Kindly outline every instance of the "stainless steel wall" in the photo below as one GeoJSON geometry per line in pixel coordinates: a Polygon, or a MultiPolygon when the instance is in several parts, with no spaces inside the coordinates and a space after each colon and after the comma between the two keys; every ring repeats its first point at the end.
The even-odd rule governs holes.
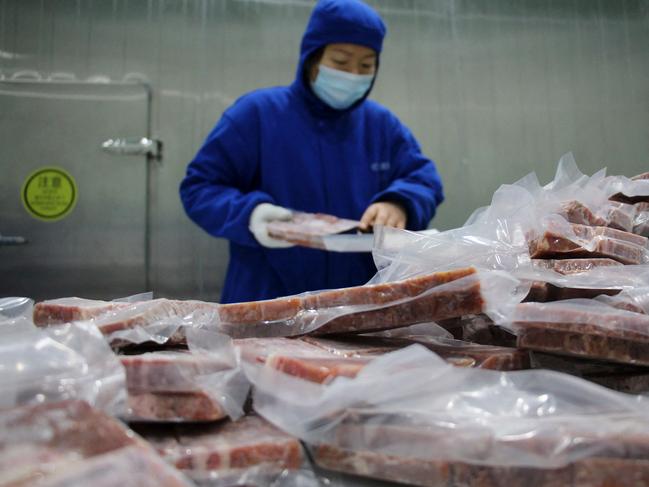
{"type": "MultiPolygon", "coordinates": [[[[649,0],[373,0],[390,28],[374,98],[390,107],[417,135],[426,153],[436,161],[445,182],[447,199],[432,225],[444,229],[462,224],[475,207],[486,204],[494,189],[535,169],[543,181],[550,178],[560,154],[572,150],[584,172],[607,166],[611,172],[631,174],[649,169],[649,0]]],[[[143,76],[154,86],[154,133],[165,141],[165,154],[153,177],[152,286],[159,295],[217,299],[227,259],[227,244],[207,236],[186,219],[176,193],[188,161],[224,109],[242,93],[263,86],[289,83],[293,79],[300,37],[314,1],[293,0],[0,0],[0,76],[10,77],[23,70],[35,70],[44,77],[63,71],[81,79],[104,77],[118,81],[133,72],[143,76]]]]}

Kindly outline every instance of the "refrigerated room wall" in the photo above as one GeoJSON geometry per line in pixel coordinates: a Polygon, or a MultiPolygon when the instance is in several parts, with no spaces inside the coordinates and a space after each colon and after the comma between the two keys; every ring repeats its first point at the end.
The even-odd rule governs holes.
{"type": "MultiPolygon", "coordinates": [[[[461,225],[475,208],[488,203],[491,194],[500,184],[514,181],[534,169],[543,182],[552,176],[558,157],[571,150],[585,173],[607,166],[610,172],[632,174],[649,169],[649,0],[375,0],[371,2],[384,16],[390,29],[373,98],[387,105],[414,131],[426,154],[436,161],[445,184],[446,200],[431,225],[442,230],[461,225]]],[[[227,262],[227,243],[209,236],[187,220],[176,194],[187,163],[224,109],[242,93],[261,87],[292,82],[300,38],[314,1],[291,0],[0,0],[0,77],[9,78],[31,70],[44,79],[55,74],[81,79],[118,80],[136,74],[153,85],[153,134],[164,141],[164,157],[153,173],[151,240],[152,285],[157,295],[217,300],[227,262]]]]}

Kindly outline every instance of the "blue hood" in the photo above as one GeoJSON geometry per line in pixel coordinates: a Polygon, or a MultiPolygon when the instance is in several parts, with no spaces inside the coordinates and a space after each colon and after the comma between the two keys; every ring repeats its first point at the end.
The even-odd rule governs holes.
{"type": "MultiPolygon", "coordinates": [[[[329,44],[336,43],[351,43],[366,46],[376,51],[378,56],[382,49],[383,40],[387,31],[385,24],[377,12],[366,4],[359,0],[319,0],[312,13],[301,42],[300,56],[296,78],[296,84],[312,103],[317,102],[324,105],[312,92],[304,77],[304,66],[309,57],[319,49],[329,44]]],[[[353,105],[350,109],[357,106],[368,96],[370,89],[364,98],[353,105]]],[[[340,113],[341,111],[330,109],[329,110],[340,113]]],[[[321,111],[323,107],[318,107],[321,111]]]]}

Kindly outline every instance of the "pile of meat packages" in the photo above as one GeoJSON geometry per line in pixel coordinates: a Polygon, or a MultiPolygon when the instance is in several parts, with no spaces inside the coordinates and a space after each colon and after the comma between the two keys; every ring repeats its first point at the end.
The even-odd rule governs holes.
{"type": "Polygon", "coordinates": [[[303,473],[305,458],[300,441],[270,424],[245,405],[251,388],[240,366],[233,340],[210,326],[216,304],[187,301],[153,300],[148,296],[137,296],[121,301],[108,302],[69,297],[35,304],[32,312],[0,322],[0,330],[7,335],[6,354],[0,349],[0,382],[12,393],[0,406],[0,421],[6,420],[7,428],[0,428],[0,486],[60,485],[85,486],[98,482],[107,486],[199,485],[212,487],[282,485],[300,481],[307,486],[313,479],[308,470],[303,473]],[[112,475],[111,469],[119,470],[119,475],[112,475]]]}
{"type": "Polygon", "coordinates": [[[74,298],[63,298],[36,303],[32,315],[34,332],[44,333],[79,324],[92,328],[112,350],[124,373],[124,408],[115,414],[175,468],[200,485],[220,486],[239,485],[287,485],[291,482],[319,482],[310,469],[299,438],[286,429],[277,428],[245,404],[249,383],[244,371],[262,367],[317,385],[328,384],[339,378],[353,378],[376,358],[418,343],[440,355],[452,367],[515,370],[529,368],[529,354],[511,347],[483,345],[459,340],[431,320],[454,319],[467,314],[480,314],[485,304],[482,277],[475,267],[463,267],[450,270],[427,272],[397,281],[301,295],[261,302],[222,305],[211,303],[137,297],[111,302],[74,298]]]}
{"type": "MultiPolygon", "coordinates": [[[[491,205],[475,212],[463,227],[434,235],[376,228],[374,258],[379,271],[367,285],[308,293],[258,302],[227,304],[136,296],[114,301],[67,297],[40,302],[22,316],[0,321],[0,329],[7,337],[0,346],[0,382],[8,393],[0,401],[0,486],[63,485],[194,485],[215,486],[361,485],[360,477],[405,485],[438,487],[608,486],[649,485],[649,409],[642,393],[649,391],[649,179],[582,175],[571,160],[563,159],[553,182],[542,187],[533,175],[496,191],[491,205]],[[117,477],[103,475],[107,468],[121,472],[117,477]]],[[[297,242],[318,240],[324,229],[302,224],[297,242]]]]}
{"type": "Polygon", "coordinates": [[[516,275],[529,278],[530,290],[523,303],[518,305],[510,316],[508,326],[516,335],[518,348],[533,351],[533,360],[537,365],[575,374],[625,392],[636,393],[649,392],[649,357],[646,352],[649,340],[649,243],[645,225],[649,203],[649,180],[646,173],[631,179],[623,177],[606,177],[601,172],[589,178],[579,174],[575,167],[563,162],[554,181],[535,197],[558,211],[540,216],[545,222],[527,239],[533,271],[513,271],[516,275]],[[547,202],[553,196],[555,200],[553,205],[547,202]]]}

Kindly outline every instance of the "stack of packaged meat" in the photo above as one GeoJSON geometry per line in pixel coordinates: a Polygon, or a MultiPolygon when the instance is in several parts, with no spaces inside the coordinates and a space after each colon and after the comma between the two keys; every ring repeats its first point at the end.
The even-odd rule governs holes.
{"type": "Polygon", "coordinates": [[[248,374],[253,384],[255,409],[272,422],[306,442],[316,463],[326,469],[418,486],[561,486],[644,485],[649,478],[649,431],[646,400],[611,391],[578,378],[549,371],[532,370],[509,372],[451,366],[423,347],[415,345],[377,358],[353,378],[317,384],[268,367],[249,367],[248,374]]]}
{"type": "MultiPolygon", "coordinates": [[[[0,330],[39,360],[25,368],[21,353],[6,354],[5,370],[20,369],[21,373],[0,375],[0,383],[11,392],[0,398],[0,406],[16,408],[28,418],[79,416],[67,427],[46,436],[50,444],[26,439],[35,460],[22,464],[14,460],[26,446],[0,440],[0,463],[9,466],[3,485],[30,485],[35,474],[55,485],[77,485],[80,479],[98,479],[109,461],[127,473],[136,470],[158,480],[155,485],[256,486],[360,485],[357,476],[408,485],[456,487],[649,485],[649,420],[644,392],[649,392],[649,183],[646,173],[633,177],[582,174],[570,156],[563,157],[553,181],[543,187],[534,174],[497,189],[490,205],[475,211],[462,227],[435,234],[376,227],[373,254],[379,272],[367,285],[306,293],[257,302],[227,304],[137,296],[115,301],[66,297],[36,303],[31,314],[5,320],[0,330]],[[98,428],[77,441],[74,434],[87,428],[87,415],[98,428]],[[64,476],[58,465],[71,454],[76,460],[64,476]]],[[[358,223],[324,215],[295,214],[292,221],[269,224],[269,236],[322,249],[327,236],[356,229],[358,223]]]]}
{"type": "MultiPolygon", "coordinates": [[[[148,475],[150,456],[166,471],[172,471],[186,485],[225,487],[244,485],[261,487],[267,485],[288,486],[298,482],[306,487],[318,484],[306,464],[300,441],[280,431],[260,417],[246,414],[244,404],[248,396],[249,384],[238,364],[238,357],[231,338],[210,328],[217,305],[192,301],[152,300],[139,296],[124,301],[106,302],[76,298],[67,298],[37,303],[32,316],[39,327],[30,326],[34,333],[49,334],[61,327],[82,327],[92,331],[105,352],[103,360],[108,358],[121,375],[121,381],[112,385],[121,395],[120,408],[111,411],[114,417],[126,422],[146,439],[140,438],[129,430],[128,434],[137,439],[136,443],[147,447],[146,458],[140,459],[142,452],[118,451],[112,458],[118,468],[138,468],[138,474],[130,485],[168,485],[154,475],[146,482],[137,483],[141,475],[148,475]]],[[[106,485],[120,485],[119,477],[106,481],[106,485]]],[[[93,471],[78,478],[87,480],[97,474],[93,471]]],[[[97,468],[107,469],[104,461],[97,468]]]]}
{"type": "Polygon", "coordinates": [[[36,328],[28,317],[23,315],[0,319],[0,388],[0,486],[53,486],[80,487],[89,485],[112,486],[163,486],[186,487],[191,485],[185,477],[165,463],[148,443],[138,437],[116,418],[125,412],[127,399],[125,370],[95,326],[88,323],[70,323],[43,329],[36,328]]]}
{"type": "Polygon", "coordinates": [[[191,485],[187,479],[175,469],[167,465],[147,442],[140,438],[116,419],[80,400],[66,400],[0,410],[0,486],[14,486],[81,487],[85,486],[186,487],[191,485]]]}

